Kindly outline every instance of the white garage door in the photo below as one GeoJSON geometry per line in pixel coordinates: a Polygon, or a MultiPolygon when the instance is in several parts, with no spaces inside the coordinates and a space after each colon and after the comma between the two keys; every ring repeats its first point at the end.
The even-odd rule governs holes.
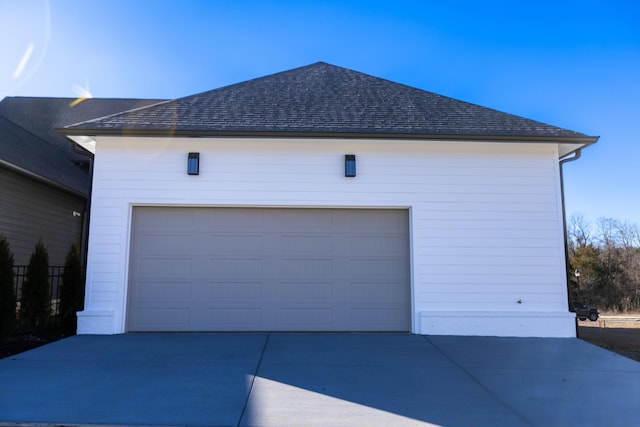
{"type": "Polygon", "coordinates": [[[408,331],[410,327],[410,301],[408,215],[406,210],[320,209],[169,208],[162,207],[136,207],[133,213],[132,245],[127,323],[128,331],[408,331]]]}

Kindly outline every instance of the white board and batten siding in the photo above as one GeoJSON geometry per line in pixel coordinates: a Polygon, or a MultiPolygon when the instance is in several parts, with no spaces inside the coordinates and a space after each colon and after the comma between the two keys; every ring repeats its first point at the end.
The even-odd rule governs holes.
{"type": "Polygon", "coordinates": [[[420,334],[430,334],[567,337],[575,335],[574,317],[567,311],[560,184],[557,145],[541,143],[447,142],[380,140],[196,138],[159,138],[99,137],[97,143],[94,178],[85,312],[79,313],[79,333],[124,333],[127,329],[133,213],[137,207],[303,208],[396,209],[407,211],[409,226],[409,331],[420,334]],[[186,174],[187,152],[200,152],[200,175],[190,176],[186,174]],[[357,154],[357,178],[344,178],[344,154],[357,154]]]}

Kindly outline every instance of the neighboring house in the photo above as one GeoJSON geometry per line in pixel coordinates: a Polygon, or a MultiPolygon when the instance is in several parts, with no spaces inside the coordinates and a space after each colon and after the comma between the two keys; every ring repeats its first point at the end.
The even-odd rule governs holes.
{"type": "Polygon", "coordinates": [[[575,316],[568,312],[564,243],[560,159],[573,156],[598,138],[470,104],[325,63],[315,64],[141,109],[92,120],[60,131],[85,146],[96,145],[85,311],[78,313],[78,333],[112,334],[133,331],[405,331],[420,334],[575,337],[575,316]]]}
{"type": "Polygon", "coordinates": [[[82,243],[86,218],[85,210],[90,184],[89,166],[92,154],[81,149],[75,149],[68,139],[59,135],[54,129],[93,118],[159,102],[148,100],[127,100],[93,99],[75,103],[73,98],[8,97],[0,101],[0,235],[9,240],[16,265],[26,265],[40,237],[48,249],[50,265],[63,265],[72,241],[82,243]]]}

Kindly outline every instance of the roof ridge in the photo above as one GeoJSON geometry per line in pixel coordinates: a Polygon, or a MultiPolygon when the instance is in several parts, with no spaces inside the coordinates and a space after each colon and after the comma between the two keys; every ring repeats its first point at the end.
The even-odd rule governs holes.
{"type": "MultiPolygon", "coordinates": [[[[321,61],[310,65],[321,64],[328,65],[372,78],[387,82],[391,84],[404,87],[410,90],[418,90],[428,94],[434,96],[451,101],[471,106],[481,109],[490,110],[494,112],[511,116],[520,119],[541,124],[561,130],[569,130],[537,120],[532,119],[522,116],[500,110],[496,108],[484,106],[476,103],[462,100],[453,97],[406,84],[398,82],[359,71],[326,63],[321,61]]],[[[579,134],[579,132],[571,131],[579,134]]]]}
{"type": "Polygon", "coordinates": [[[164,100],[155,104],[144,106],[107,115],[65,126],[64,129],[85,124],[94,123],[109,118],[121,115],[125,115],[143,109],[151,109],[159,106],[163,104],[176,103],[185,99],[204,95],[208,93],[217,91],[255,81],[286,73],[320,64],[332,66],[338,68],[344,68],[327,63],[325,62],[319,61],[314,63],[294,68],[289,70],[281,71],[266,75],[252,78],[238,82],[226,85],[216,88],[168,100],[164,100]]]}
{"type": "Polygon", "coordinates": [[[71,100],[71,101],[79,99],[91,100],[106,101],[153,101],[155,100],[160,101],[164,101],[167,99],[153,98],[125,97],[92,97],[88,98],[78,97],[68,97],[46,96],[6,96],[0,100],[0,102],[7,100],[17,99],[24,100],[22,99],[35,100],[71,100]]]}
{"type": "MultiPolygon", "coordinates": [[[[83,124],[87,124],[95,122],[115,116],[123,114],[129,114],[137,111],[143,109],[148,108],[167,103],[173,100],[161,100],[157,103],[145,106],[142,106],[128,110],[123,111],[104,116],[99,117],[92,119],[65,126],[63,128],[68,128],[79,125],[83,124]]],[[[142,100],[146,100],[153,101],[153,99],[139,99],[142,100]]],[[[129,100],[137,100],[133,98],[129,100]]],[[[96,99],[95,97],[90,99],[96,99]]]]}
{"type": "Polygon", "coordinates": [[[59,151],[59,147],[58,146],[53,144],[47,140],[38,135],[31,130],[26,128],[22,125],[21,124],[16,122],[12,119],[1,113],[0,112],[0,117],[23,130],[23,131],[36,138],[44,142],[49,146],[54,148],[58,151],[59,151]]]}
{"type": "MultiPolygon", "coordinates": [[[[200,96],[208,93],[217,91],[229,88],[240,85],[246,84],[260,80],[265,79],[272,78],[272,77],[297,71],[319,65],[328,65],[333,67],[342,69],[347,70],[347,69],[342,67],[333,65],[322,61],[319,61],[314,63],[298,67],[261,76],[251,78],[239,82],[233,83],[216,88],[193,94],[188,95],[171,100],[170,102],[178,101],[193,97],[200,96]]],[[[356,72],[358,71],[348,70],[351,71],[356,72]]]]}
{"type": "MultiPolygon", "coordinates": [[[[45,139],[39,136],[23,126],[15,122],[4,115],[0,114],[0,122],[3,120],[15,128],[13,132],[25,134],[35,143],[39,143],[44,142],[46,147],[50,150],[47,154],[47,163],[52,162],[51,156],[59,156],[55,161],[60,163],[56,163],[57,171],[63,170],[62,175],[55,175],[40,168],[23,164],[15,159],[9,160],[2,156],[0,162],[10,167],[15,171],[42,179],[68,192],[86,197],[86,188],[83,189],[79,182],[74,182],[75,177],[73,175],[81,174],[86,175],[73,161],[62,152],[58,146],[50,143],[45,139]]],[[[29,154],[32,158],[34,153],[29,154]]],[[[12,151],[16,150],[12,147],[12,151]]]]}

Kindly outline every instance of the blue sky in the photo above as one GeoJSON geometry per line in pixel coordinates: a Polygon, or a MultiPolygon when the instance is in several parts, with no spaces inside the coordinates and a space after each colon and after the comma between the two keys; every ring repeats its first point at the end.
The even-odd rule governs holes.
{"type": "Polygon", "coordinates": [[[0,96],[42,96],[75,97],[87,91],[97,97],[177,98],[319,61],[324,61],[433,92],[600,137],[600,142],[584,151],[581,159],[564,167],[567,213],[580,213],[593,222],[599,217],[611,217],[640,224],[640,137],[637,129],[640,117],[640,2],[634,1],[461,1],[351,1],[347,0],[297,1],[24,0],[0,0],[0,96]]]}

